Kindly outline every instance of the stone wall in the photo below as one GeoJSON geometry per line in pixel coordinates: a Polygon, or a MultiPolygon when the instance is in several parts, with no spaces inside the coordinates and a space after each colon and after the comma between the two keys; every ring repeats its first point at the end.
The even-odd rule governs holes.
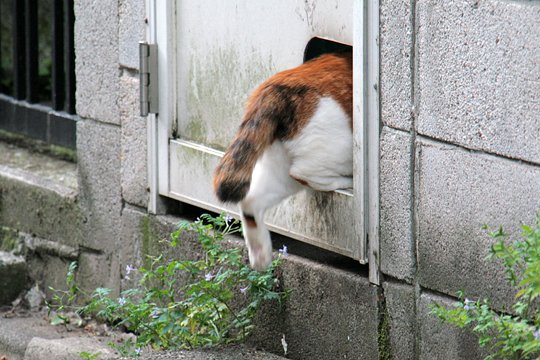
{"type": "Polygon", "coordinates": [[[144,39],[144,25],[145,13],[144,2],[124,0],[103,3],[83,0],[75,3],[76,26],[75,33],[77,92],[77,113],[80,117],[77,130],[78,173],[81,205],[84,216],[83,231],[85,235],[82,245],[91,250],[84,253],[80,261],[80,276],[83,281],[119,289],[120,283],[120,269],[127,261],[121,257],[123,248],[134,246],[132,239],[121,239],[125,207],[132,205],[144,212],[147,205],[146,136],[146,119],[138,117],[138,42],[144,39]]]}
{"type": "Polygon", "coordinates": [[[473,336],[442,324],[429,313],[429,304],[435,301],[451,304],[457,291],[463,290],[472,298],[489,297],[500,310],[515,294],[506,283],[500,265],[484,260],[492,241],[481,228],[484,223],[495,228],[501,225],[518,236],[520,222],[531,222],[540,209],[540,80],[540,45],[536,39],[540,36],[540,6],[539,2],[482,0],[470,1],[438,1],[434,0],[400,1],[381,0],[381,118],[383,125],[381,137],[381,270],[386,276],[385,293],[389,314],[397,332],[391,338],[397,355],[404,349],[422,359],[469,359],[482,357],[473,336]]]}

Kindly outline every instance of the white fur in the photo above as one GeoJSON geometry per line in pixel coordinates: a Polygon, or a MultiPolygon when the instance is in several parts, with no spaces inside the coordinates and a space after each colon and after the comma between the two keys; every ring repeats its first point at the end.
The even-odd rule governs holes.
{"type": "Polygon", "coordinates": [[[246,197],[240,204],[242,213],[254,216],[257,227],[248,227],[245,217],[243,220],[243,229],[248,249],[250,264],[254,269],[261,270],[267,267],[272,259],[272,246],[269,232],[264,223],[264,215],[266,210],[302,189],[300,183],[292,178],[304,181],[312,188],[316,190],[327,191],[352,187],[352,134],[349,124],[349,118],[338,103],[331,98],[322,98],[319,103],[312,118],[300,134],[293,139],[284,142],[276,141],[268,148],[257,162],[253,172],[250,188],[246,197]]]}
{"type": "Polygon", "coordinates": [[[251,266],[257,270],[263,270],[269,265],[272,259],[272,249],[270,236],[269,232],[264,223],[264,214],[267,209],[276,205],[284,199],[297,192],[303,187],[289,176],[289,170],[291,162],[289,157],[280,141],[275,141],[264,153],[255,166],[252,177],[250,188],[246,197],[241,203],[243,231],[247,244],[250,262],[251,266]],[[254,216],[257,226],[252,228],[248,227],[245,218],[243,218],[244,213],[254,216]]]}
{"type": "Polygon", "coordinates": [[[291,140],[283,143],[292,160],[290,175],[296,178],[307,182],[310,187],[316,190],[325,191],[352,188],[352,149],[353,139],[348,116],[337,102],[331,98],[321,98],[316,111],[310,121],[298,136],[291,140]]]}

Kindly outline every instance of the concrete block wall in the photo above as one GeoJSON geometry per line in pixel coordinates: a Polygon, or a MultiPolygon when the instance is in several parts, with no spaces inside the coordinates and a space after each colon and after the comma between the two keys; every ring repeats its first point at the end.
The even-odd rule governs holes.
{"type": "MultiPolygon", "coordinates": [[[[500,308],[513,297],[496,264],[483,262],[491,241],[480,229],[483,224],[504,226],[512,232],[521,221],[531,221],[540,207],[540,109],[537,95],[540,91],[539,31],[540,7],[537,2],[490,0],[441,1],[431,0],[380,0],[380,102],[381,106],[380,225],[382,286],[377,289],[369,285],[364,274],[352,274],[296,259],[286,263],[284,278],[290,285],[304,290],[289,301],[286,318],[261,319],[264,329],[276,339],[272,344],[278,352],[280,335],[287,332],[295,358],[313,358],[317,355],[346,357],[375,358],[384,346],[397,359],[474,359],[483,356],[472,336],[442,324],[429,313],[429,302],[451,303],[456,291],[462,289],[472,296],[492,297],[500,308]],[[381,340],[381,330],[388,331],[389,339],[381,340]]],[[[144,2],[133,0],[121,0],[105,3],[83,0],[75,2],[76,25],[75,30],[78,123],[77,132],[79,203],[81,210],[81,252],[79,276],[86,286],[124,287],[123,270],[126,264],[140,264],[156,243],[155,233],[165,232],[175,220],[147,216],[146,120],[138,116],[138,75],[137,42],[144,38],[144,2]]]]}
{"type": "Polygon", "coordinates": [[[518,237],[520,222],[532,222],[540,209],[540,102],[540,42],[540,2],[485,0],[445,1],[428,0],[403,1],[381,0],[380,40],[381,114],[380,213],[381,269],[385,281],[383,288],[390,321],[392,350],[396,358],[445,359],[479,359],[485,356],[473,335],[443,324],[429,313],[429,303],[452,304],[457,290],[464,290],[470,298],[490,298],[499,310],[511,302],[515,294],[505,281],[500,264],[484,260],[493,241],[481,228],[484,223],[496,229],[500,225],[518,237]]]}
{"type": "Polygon", "coordinates": [[[119,290],[122,267],[126,265],[122,258],[123,249],[135,246],[129,238],[125,244],[119,241],[123,232],[123,216],[127,205],[146,208],[148,199],[146,162],[146,119],[138,116],[139,103],[138,70],[138,42],[144,39],[144,24],[145,16],[144,1],[122,0],[103,3],[84,0],[75,3],[75,38],[77,93],[77,112],[80,117],[77,128],[78,173],[80,194],[80,204],[84,218],[83,226],[84,238],[81,245],[88,250],[81,254],[79,273],[80,280],[88,286],[106,286],[119,290]]]}

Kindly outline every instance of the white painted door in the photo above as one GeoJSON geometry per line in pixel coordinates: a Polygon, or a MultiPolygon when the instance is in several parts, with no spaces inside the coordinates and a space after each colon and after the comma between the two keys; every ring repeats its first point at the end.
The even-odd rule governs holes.
{"type": "Polygon", "coordinates": [[[271,230],[356,259],[363,263],[367,262],[364,205],[367,199],[362,189],[366,188],[365,146],[361,144],[365,131],[363,124],[364,83],[363,22],[364,15],[363,2],[351,0],[207,0],[179,0],[175,1],[149,0],[150,29],[149,37],[158,43],[160,100],[156,126],[150,132],[155,150],[152,156],[155,161],[154,170],[159,175],[153,180],[158,193],[214,211],[225,211],[237,215],[238,207],[228,207],[218,202],[213,193],[211,184],[212,174],[221,154],[233,137],[242,117],[244,103],[249,93],[262,81],[276,72],[302,64],[306,44],[314,37],[320,37],[355,46],[355,84],[355,193],[336,192],[328,193],[303,191],[267,213],[266,221],[271,230]]]}

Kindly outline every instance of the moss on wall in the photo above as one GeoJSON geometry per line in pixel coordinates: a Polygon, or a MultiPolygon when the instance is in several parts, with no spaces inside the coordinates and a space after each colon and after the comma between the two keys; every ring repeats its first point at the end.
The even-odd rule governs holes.
{"type": "Polygon", "coordinates": [[[378,342],[378,360],[392,360],[393,358],[390,337],[390,331],[389,314],[386,306],[386,302],[384,297],[384,293],[380,289],[379,300],[379,317],[378,334],[377,338],[378,342]]]}
{"type": "Polygon", "coordinates": [[[15,250],[19,242],[18,231],[9,227],[4,226],[0,226],[0,251],[5,251],[9,252],[15,250]]]}

